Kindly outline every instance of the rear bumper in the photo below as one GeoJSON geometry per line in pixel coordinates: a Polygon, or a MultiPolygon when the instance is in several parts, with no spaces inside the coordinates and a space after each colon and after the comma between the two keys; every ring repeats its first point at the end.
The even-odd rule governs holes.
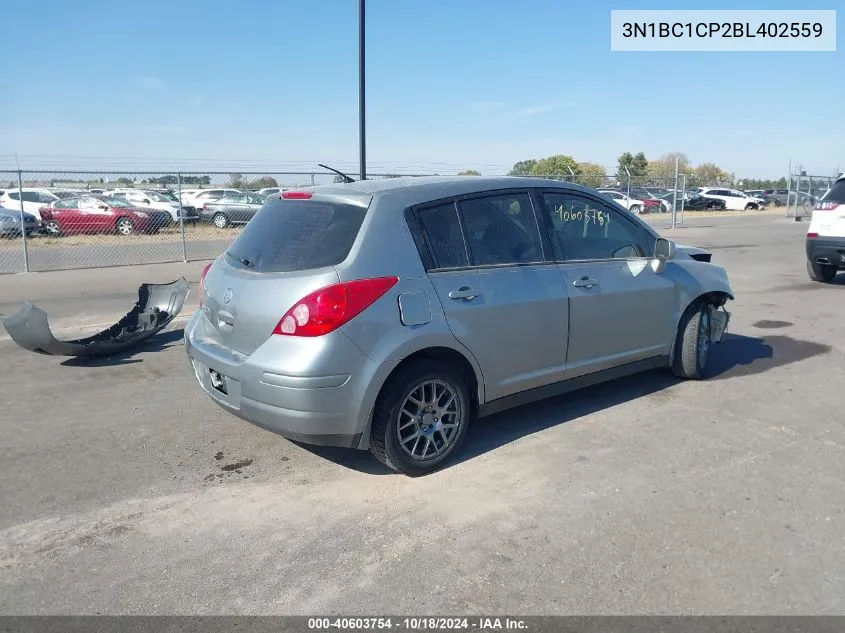
{"type": "Polygon", "coordinates": [[[322,446],[359,447],[364,431],[361,394],[366,390],[368,376],[374,373],[374,364],[342,332],[330,342],[331,349],[317,348],[317,355],[330,353],[334,361],[332,371],[309,371],[307,375],[302,374],[304,368],[324,365],[319,358],[311,364],[303,355],[293,355],[280,349],[290,341],[280,341],[274,336],[248,357],[216,344],[209,336],[204,315],[198,310],[185,328],[185,347],[191,368],[199,384],[213,401],[232,415],[295,441],[322,446]],[[280,358],[288,360],[290,367],[286,368],[280,358]]]}
{"type": "Polygon", "coordinates": [[[807,259],[810,263],[817,264],[834,265],[838,268],[845,268],[845,237],[829,237],[822,236],[815,238],[806,238],[806,251],[807,259]]]}

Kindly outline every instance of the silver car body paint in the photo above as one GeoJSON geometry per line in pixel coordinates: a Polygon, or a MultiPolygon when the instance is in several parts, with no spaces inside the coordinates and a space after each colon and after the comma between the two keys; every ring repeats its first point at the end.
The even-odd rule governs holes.
{"type": "MultiPolygon", "coordinates": [[[[474,374],[479,406],[562,381],[650,359],[671,358],[681,315],[695,299],[713,292],[734,298],[724,268],[695,259],[682,247],[658,274],[651,258],[568,261],[427,272],[404,212],[411,207],[457,196],[502,190],[553,190],[593,197],[631,217],[623,208],[582,186],[531,178],[436,177],[359,182],[310,187],[314,200],[368,208],[348,256],[337,265],[302,271],[262,274],[231,266],[223,255],[214,262],[205,278],[202,305],[185,328],[186,352],[198,382],[214,401],[230,413],[292,439],[318,444],[367,448],[373,407],[385,381],[402,361],[417,352],[437,347],[461,356],[474,374]],[[329,334],[311,338],[271,334],[284,313],[309,293],[334,283],[385,276],[399,277],[398,283],[357,317],[329,334]],[[479,298],[467,301],[449,299],[449,292],[470,286],[479,298]],[[212,381],[224,381],[226,394],[213,387],[212,381]],[[595,283],[587,287],[575,283],[586,278],[595,283]]],[[[660,236],[642,220],[630,218],[654,241],[660,236]]]]}

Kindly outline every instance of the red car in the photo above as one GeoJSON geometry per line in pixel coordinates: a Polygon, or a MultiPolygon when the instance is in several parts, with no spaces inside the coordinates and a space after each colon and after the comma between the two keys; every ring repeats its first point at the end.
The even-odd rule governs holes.
{"type": "Polygon", "coordinates": [[[153,227],[152,216],[144,210],[131,207],[127,202],[112,198],[85,195],[77,197],[58,200],[39,210],[44,228],[49,234],[58,235],[105,233],[116,233],[127,235],[137,232],[149,232],[153,227]]]}

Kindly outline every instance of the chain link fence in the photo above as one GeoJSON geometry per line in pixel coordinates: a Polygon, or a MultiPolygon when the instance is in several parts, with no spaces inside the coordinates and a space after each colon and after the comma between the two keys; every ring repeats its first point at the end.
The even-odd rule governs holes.
{"type": "Polygon", "coordinates": [[[812,215],[812,211],[816,204],[833,185],[836,180],[836,176],[816,176],[808,175],[803,171],[798,174],[790,175],[787,190],[777,190],[773,193],[779,197],[786,208],[786,216],[799,221],[812,215]]]}
{"type": "MultiPolygon", "coordinates": [[[[224,250],[269,196],[285,189],[341,182],[342,176],[325,172],[231,172],[0,171],[0,273],[33,272],[215,259],[224,250]]],[[[635,214],[661,213],[675,225],[684,221],[684,177],[646,178],[597,170],[587,173],[543,177],[579,184],[602,191],[635,214]]],[[[381,174],[368,174],[368,179],[376,179],[437,174],[381,174]]]]}

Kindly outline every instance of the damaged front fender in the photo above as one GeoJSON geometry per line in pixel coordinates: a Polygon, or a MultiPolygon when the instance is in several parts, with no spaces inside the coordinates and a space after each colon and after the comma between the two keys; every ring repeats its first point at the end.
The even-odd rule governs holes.
{"type": "Polygon", "coordinates": [[[190,289],[190,284],[183,277],[173,282],[164,284],[142,284],[138,289],[139,299],[133,309],[111,327],[87,338],[64,341],[57,340],[50,330],[46,312],[26,301],[18,312],[2,320],[9,335],[19,346],[36,353],[61,356],[98,357],[121,353],[139,345],[166,327],[182,310],[190,289]]]}

